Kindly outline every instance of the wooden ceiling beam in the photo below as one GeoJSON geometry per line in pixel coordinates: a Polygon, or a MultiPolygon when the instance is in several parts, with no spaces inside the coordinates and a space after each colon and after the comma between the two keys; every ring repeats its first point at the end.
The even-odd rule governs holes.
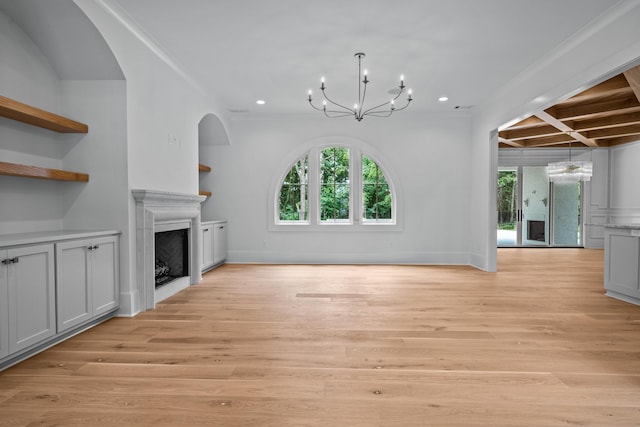
{"type": "Polygon", "coordinates": [[[622,98],[600,102],[587,103],[582,105],[571,106],[566,108],[552,107],[546,110],[546,111],[558,120],[575,120],[581,118],[586,118],[590,117],[595,118],[600,117],[604,117],[608,115],[630,113],[640,111],[640,103],[634,94],[622,98]]]}
{"type": "Polygon", "coordinates": [[[638,102],[640,102],[640,66],[637,66],[624,72],[623,74],[629,85],[632,88],[638,102]]]}
{"type": "Polygon", "coordinates": [[[510,147],[519,148],[523,148],[524,146],[525,145],[520,142],[512,141],[508,139],[503,138],[499,136],[498,139],[499,143],[506,145],[510,147]]]}
{"type": "Polygon", "coordinates": [[[531,116],[518,122],[508,127],[509,130],[524,128],[535,126],[545,125],[545,122],[541,120],[534,116],[531,116]]]}
{"type": "Polygon", "coordinates": [[[586,137],[596,139],[606,137],[612,137],[631,136],[636,135],[637,137],[640,136],[640,125],[632,125],[628,126],[624,126],[605,128],[586,132],[586,137]]]}
{"type": "Polygon", "coordinates": [[[558,145],[567,144],[576,140],[565,134],[561,134],[557,135],[538,138],[534,138],[523,140],[518,141],[523,144],[525,148],[536,147],[540,147],[558,145]]]}
{"type": "Polygon", "coordinates": [[[613,138],[603,138],[602,140],[598,140],[598,143],[605,147],[609,147],[640,141],[640,135],[631,135],[629,136],[624,136],[613,138]]]}
{"type": "Polygon", "coordinates": [[[510,140],[515,140],[524,139],[532,137],[536,137],[549,136],[557,134],[560,132],[556,127],[549,125],[544,126],[528,127],[529,128],[512,129],[501,131],[499,134],[500,136],[510,140]]]}
{"type": "Polygon", "coordinates": [[[633,113],[629,113],[592,119],[568,121],[564,122],[569,126],[577,131],[585,131],[604,128],[637,124],[640,124],[640,112],[633,113]]]}
{"type": "Polygon", "coordinates": [[[536,116],[570,136],[576,140],[582,143],[587,146],[594,147],[598,147],[597,143],[593,140],[588,138],[580,133],[571,128],[567,125],[552,115],[545,111],[540,111],[542,112],[536,113],[536,116]]]}
{"type": "Polygon", "coordinates": [[[624,95],[632,92],[627,81],[624,76],[620,74],[580,93],[564,101],[559,102],[556,106],[567,106],[572,104],[588,102],[593,100],[607,97],[624,95]]]}

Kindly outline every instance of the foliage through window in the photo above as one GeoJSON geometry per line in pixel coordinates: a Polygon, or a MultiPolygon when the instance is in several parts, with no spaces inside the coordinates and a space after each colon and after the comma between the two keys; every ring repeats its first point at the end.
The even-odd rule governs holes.
{"type": "Polygon", "coordinates": [[[308,221],[308,162],[308,156],[304,156],[294,164],[285,177],[282,183],[279,196],[279,219],[282,221],[308,221]]]}
{"type": "Polygon", "coordinates": [[[349,149],[342,147],[330,147],[322,150],[321,155],[321,172],[320,195],[320,221],[331,221],[348,220],[350,217],[350,211],[349,207],[350,195],[349,168],[349,149]]]}
{"type": "Polygon", "coordinates": [[[375,221],[392,219],[392,200],[389,185],[383,173],[377,164],[365,156],[362,156],[362,178],[363,200],[363,216],[364,220],[371,220],[375,221]]]}
{"type": "Polygon", "coordinates": [[[380,224],[396,225],[396,201],[392,185],[378,163],[356,147],[344,146],[325,146],[312,148],[302,157],[292,164],[280,181],[274,196],[274,225],[295,224],[316,226],[323,228],[333,224],[337,225],[380,224]]]}

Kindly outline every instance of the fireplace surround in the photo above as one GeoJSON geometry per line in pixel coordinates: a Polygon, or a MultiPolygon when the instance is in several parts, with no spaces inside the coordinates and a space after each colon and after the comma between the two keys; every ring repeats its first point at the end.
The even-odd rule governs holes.
{"type": "Polygon", "coordinates": [[[138,303],[139,311],[144,311],[155,308],[156,303],[193,284],[197,284],[201,280],[200,263],[200,220],[201,204],[207,197],[197,195],[147,190],[131,190],[136,206],[136,264],[138,303]],[[155,270],[156,263],[155,242],[155,233],[181,229],[186,231],[188,250],[188,275],[156,289],[155,270]]]}

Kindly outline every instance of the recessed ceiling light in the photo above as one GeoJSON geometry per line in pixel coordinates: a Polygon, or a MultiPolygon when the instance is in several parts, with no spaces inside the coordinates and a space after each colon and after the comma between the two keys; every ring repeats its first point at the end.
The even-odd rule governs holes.
{"type": "Polygon", "coordinates": [[[438,98],[439,103],[440,102],[444,102],[448,101],[449,98],[445,96],[442,96],[438,98]]]}
{"type": "Polygon", "coordinates": [[[261,100],[257,100],[256,103],[256,104],[260,105],[264,105],[266,103],[265,101],[260,99],[261,100]]]}

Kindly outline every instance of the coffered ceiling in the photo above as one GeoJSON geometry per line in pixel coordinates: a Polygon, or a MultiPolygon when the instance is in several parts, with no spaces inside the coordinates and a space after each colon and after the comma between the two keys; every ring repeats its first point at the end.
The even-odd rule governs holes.
{"type": "Polygon", "coordinates": [[[512,125],[499,132],[499,143],[501,148],[567,147],[570,143],[575,147],[608,147],[640,140],[640,65],[626,71],[512,125]]]}

